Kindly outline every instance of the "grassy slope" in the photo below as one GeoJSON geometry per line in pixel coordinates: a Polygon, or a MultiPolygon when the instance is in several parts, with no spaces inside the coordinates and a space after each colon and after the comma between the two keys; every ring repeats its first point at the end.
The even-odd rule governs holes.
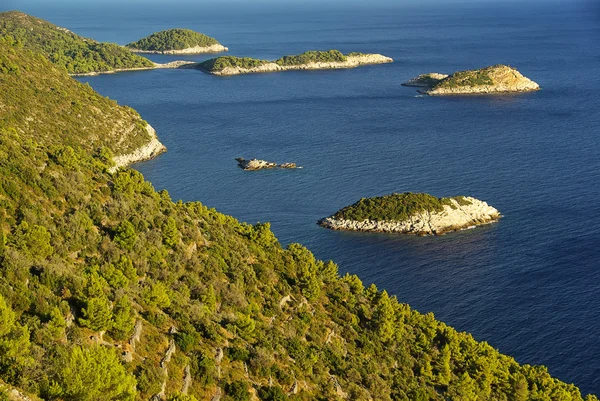
{"type": "Polygon", "coordinates": [[[176,28],[157,32],[150,35],[135,42],[125,45],[128,47],[135,49],[151,51],[180,50],[197,46],[206,47],[219,44],[218,40],[203,34],[187,29],[178,29],[176,28]]]}
{"type": "Polygon", "coordinates": [[[461,196],[450,198],[440,198],[424,193],[404,193],[400,194],[393,194],[379,197],[363,198],[352,205],[345,207],[334,214],[333,218],[360,221],[366,220],[383,221],[402,221],[419,212],[426,211],[434,212],[443,210],[444,205],[453,206],[450,200],[453,199],[459,202],[459,204],[469,204],[470,202],[461,196]]]}
{"type": "Polygon", "coordinates": [[[470,87],[485,85],[495,85],[494,77],[496,70],[504,69],[509,67],[501,65],[497,65],[474,70],[459,71],[440,81],[435,86],[434,84],[433,89],[440,88],[447,88],[470,87]]]}
{"type": "Polygon", "coordinates": [[[126,49],[115,44],[97,42],[91,39],[84,38],[69,31],[45,21],[17,11],[0,13],[0,36],[9,35],[23,42],[26,47],[42,53],[55,64],[66,68],[69,73],[83,73],[109,71],[117,69],[152,67],[153,63],[148,59],[132,53],[126,49]]]}
{"type": "MultiPolygon", "coordinates": [[[[125,364],[127,374],[137,377],[138,399],[146,399],[160,390],[163,378],[160,363],[171,340],[175,340],[176,350],[168,366],[166,393],[171,396],[182,388],[184,368],[189,364],[193,380],[189,392],[200,400],[209,399],[219,386],[225,390],[224,400],[249,400],[249,391],[258,392],[262,400],[527,400],[582,400],[577,388],[552,378],[543,367],[522,366],[488,346],[435,320],[432,314],[422,315],[372,286],[366,289],[356,276],[338,277],[335,263],[316,261],[309,251],[295,243],[283,249],[266,225],[246,225],[195,202],[174,204],[165,191],[157,192],[133,169],[110,175],[103,157],[92,155],[86,136],[66,136],[59,130],[36,129],[37,135],[25,135],[28,118],[20,118],[0,128],[0,294],[16,317],[15,327],[26,332],[30,343],[11,348],[12,334],[0,330],[0,346],[9,348],[13,354],[0,352],[0,378],[30,392],[54,399],[85,400],[86,395],[67,391],[72,384],[62,368],[65,354],[73,353],[76,343],[90,350],[97,330],[81,319],[94,300],[107,300],[113,320],[106,320],[104,341],[127,349],[134,319],[143,322],[143,333],[130,362],[125,364]],[[218,375],[214,356],[218,347],[225,351],[218,375]],[[123,315],[117,305],[127,304],[134,315],[123,315]],[[299,388],[296,394],[283,395],[293,387],[299,388]],[[276,398],[274,389],[283,389],[276,398]]],[[[15,92],[70,87],[72,81],[38,57],[0,40],[0,82],[10,82],[15,92]],[[46,70],[56,81],[40,82],[34,77],[46,70]],[[27,73],[30,80],[17,80],[12,75],[27,73]]],[[[68,96],[81,96],[80,114],[91,119],[96,113],[98,97],[83,85],[74,85],[68,96]]],[[[65,113],[52,113],[57,125],[74,132],[81,126],[65,113]]],[[[1,90],[0,105],[10,107],[14,99],[1,90]]],[[[43,107],[36,118],[49,120],[52,111],[43,107]]],[[[122,118],[114,108],[101,118],[122,118]]],[[[39,102],[52,102],[51,98],[39,98],[39,102]]],[[[109,136],[105,146],[113,146],[109,136]]]]}

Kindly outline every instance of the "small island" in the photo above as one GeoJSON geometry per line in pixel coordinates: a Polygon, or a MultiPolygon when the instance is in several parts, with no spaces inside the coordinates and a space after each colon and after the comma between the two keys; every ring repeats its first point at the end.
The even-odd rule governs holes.
{"type": "Polygon", "coordinates": [[[131,51],[137,53],[172,54],[192,54],[215,53],[228,51],[228,48],[222,45],[215,39],[204,34],[192,30],[175,28],[161,31],[152,34],[135,42],[124,45],[131,51]]]}
{"type": "Polygon", "coordinates": [[[327,51],[310,51],[297,55],[285,56],[274,61],[263,60],[245,57],[223,56],[208,60],[199,64],[197,67],[202,71],[210,74],[224,76],[246,74],[250,73],[271,72],[294,70],[308,70],[329,69],[352,68],[363,65],[389,63],[394,61],[390,58],[379,54],[366,54],[354,52],[345,55],[337,50],[331,50],[327,51]]]}
{"type": "Polygon", "coordinates": [[[246,171],[253,171],[265,169],[281,168],[284,169],[296,169],[303,168],[296,165],[296,163],[290,162],[280,164],[263,160],[255,159],[246,160],[246,159],[240,157],[236,159],[239,167],[246,171]]]}
{"type": "Polygon", "coordinates": [[[396,193],[385,196],[361,199],[352,205],[345,207],[329,217],[320,220],[318,224],[328,229],[370,232],[377,232],[398,233],[420,235],[439,235],[449,232],[473,228],[479,225],[491,223],[497,221],[501,216],[500,212],[486,203],[472,197],[462,196],[440,198],[424,193],[396,193]]]}
{"type": "Polygon", "coordinates": [[[539,85],[533,81],[525,77],[518,71],[512,67],[504,65],[497,65],[473,70],[460,71],[448,76],[443,74],[435,73],[422,74],[404,83],[403,86],[413,86],[424,87],[419,92],[429,95],[478,94],[505,93],[524,92],[535,91],[540,89],[539,85]]]}

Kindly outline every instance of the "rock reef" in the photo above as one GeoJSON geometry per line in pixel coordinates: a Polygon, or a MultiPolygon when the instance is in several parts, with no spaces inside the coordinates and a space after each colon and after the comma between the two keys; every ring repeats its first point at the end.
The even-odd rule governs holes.
{"type": "Polygon", "coordinates": [[[524,76],[514,68],[506,65],[496,65],[475,70],[460,71],[448,76],[444,76],[444,74],[434,73],[424,74],[402,84],[406,86],[416,86],[425,87],[420,92],[431,96],[443,95],[480,94],[507,93],[536,91],[540,89],[539,85],[535,82],[524,76]]]}
{"type": "Polygon", "coordinates": [[[292,169],[303,168],[298,166],[294,163],[289,162],[280,164],[263,160],[255,159],[245,160],[247,159],[241,158],[236,158],[237,163],[238,161],[238,166],[244,170],[251,171],[266,169],[280,168],[285,169],[292,169]]]}
{"type": "Polygon", "coordinates": [[[374,219],[356,220],[340,218],[335,215],[320,220],[318,224],[326,228],[337,230],[396,233],[419,235],[439,235],[449,232],[473,228],[480,225],[495,222],[501,217],[500,212],[485,202],[471,197],[458,197],[456,198],[443,198],[447,202],[439,210],[425,209],[415,211],[402,220],[384,220],[374,219]]]}

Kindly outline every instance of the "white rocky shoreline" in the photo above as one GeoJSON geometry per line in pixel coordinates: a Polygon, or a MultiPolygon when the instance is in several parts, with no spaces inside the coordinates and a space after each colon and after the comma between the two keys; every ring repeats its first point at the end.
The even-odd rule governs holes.
{"type": "Polygon", "coordinates": [[[363,65],[390,63],[394,61],[392,58],[379,54],[364,54],[360,55],[347,56],[347,60],[340,62],[314,62],[297,65],[290,65],[282,66],[274,62],[269,62],[253,68],[229,67],[216,71],[212,71],[200,68],[204,72],[211,74],[211,75],[226,76],[246,74],[284,71],[295,70],[314,70],[335,69],[354,68],[363,65]]]}
{"type": "Polygon", "coordinates": [[[167,148],[160,142],[154,129],[150,124],[146,124],[146,129],[150,137],[150,141],[129,153],[115,156],[113,158],[115,165],[109,169],[109,173],[114,173],[120,168],[125,167],[138,162],[149,160],[167,151],[167,148]]]}
{"type": "Polygon", "coordinates": [[[162,50],[147,50],[132,48],[126,48],[133,53],[148,54],[178,55],[183,54],[196,54],[217,53],[226,52],[230,49],[220,44],[216,44],[209,46],[195,46],[187,48],[182,49],[162,50]]]}
{"type": "Polygon", "coordinates": [[[361,221],[340,219],[331,216],[320,220],[318,224],[326,228],[337,230],[390,233],[397,233],[417,235],[440,235],[450,232],[474,228],[478,226],[495,222],[502,217],[499,211],[485,202],[471,197],[464,197],[465,202],[458,203],[455,199],[451,199],[452,205],[444,205],[442,211],[438,212],[423,211],[414,214],[405,221],[387,221],[365,220],[361,221]]]}

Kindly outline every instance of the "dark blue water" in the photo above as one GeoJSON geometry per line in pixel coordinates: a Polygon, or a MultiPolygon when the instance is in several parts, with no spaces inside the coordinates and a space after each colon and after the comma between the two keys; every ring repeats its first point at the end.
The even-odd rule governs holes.
{"type": "MultiPolygon", "coordinates": [[[[343,51],[381,52],[397,60],[392,64],[340,71],[293,72],[220,78],[189,70],[160,70],[83,78],[99,92],[137,109],[157,130],[169,152],[155,160],[135,166],[158,188],[167,188],[175,199],[197,200],[248,222],[269,221],[282,243],[301,242],[319,257],[337,261],[342,272],[356,273],[367,283],[375,282],[422,312],[434,311],[436,317],[483,340],[524,363],[547,365],[551,373],[587,392],[600,393],[600,176],[600,23],[592,3],[505,3],[404,5],[400,3],[303,5],[227,3],[219,6],[189,2],[173,5],[70,6],[27,3],[20,8],[87,36],[123,44],[160,29],[178,26],[206,32],[230,47],[230,54],[268,58],[314,49],[338,48],[343,51]],[[465,194],[486,200],[506,216],[498,224],[445,236],[421,238],[387,235],[333,232],[317,227],[315,221],[360,198],[397,191],[423,191],[439,196],[465,194]],[[541,92],[517,95],[432,98],[417,96],[415,89],[400,87],[400,83],[422,72],[446,72],[495,64],[509,63],[544,87],[541,92]],[[235,156],[300,163],[303,170],[244,172],[236,167],[235,156]]],[[[173,60],[167,56],[152,56],[157,61],[173,60]]],[[[198,61],[206,56],[187,56],[198,61]]]]}

